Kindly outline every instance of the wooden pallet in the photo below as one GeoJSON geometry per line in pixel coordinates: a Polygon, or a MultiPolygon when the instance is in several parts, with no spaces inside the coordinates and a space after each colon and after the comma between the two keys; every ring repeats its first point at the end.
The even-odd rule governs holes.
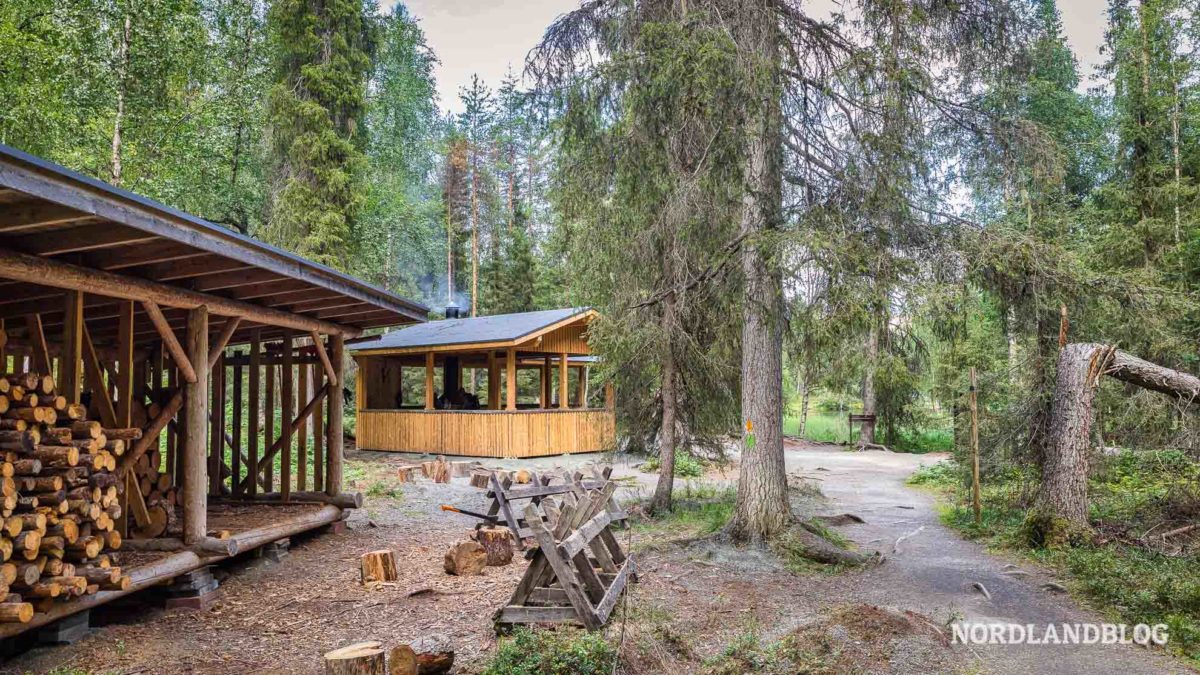
{"type": "Polygon", "coordinates": [[[564,493],[562,506],[554,523],[548,522],[532,502],[525,506],[523,515],[538,546],[534,551],[530,563],[509,602],[496,613],[494,620],[497,632],[505,632],[519,624],[552,623],[575,623],[593,631],[606,624],[627,582],[636,581],[634,558],[625,554],[611,528],[615,521],[614,514],[608,507],[616,486],[608,481],[601,489],[585,491],[580,497],[574,492],[564,493]]]}
{"type": "MultiPolygon", "coordinates": [[[[494,470],[489,479],[490,490],[487,494],[491,501],[487,514],[500,519],[510,528],[519,547],[524,549],[524,540],[534,536],[523,513],[524,507],[515,503],[528,500],[528,504],[539,508],[545,500],[552,508],[557,506],[549,498],[572,494],[578,499],[584,493],[601,489],[608,483],[613,467],[593,467],[593,478],[584,480],[582,472],[542,475],[532,472],[530,483],[526,486],[514,486],[510,477],[501,478],[494,470]],[[556,478],[561,482],[552,485],[556,478]]],[[[614,517],[614,522],[624,522],[626,515],[611,494],[607,507],[614,517]]],[[[545,514],[539,513],[539,520],[545,514]]]]}

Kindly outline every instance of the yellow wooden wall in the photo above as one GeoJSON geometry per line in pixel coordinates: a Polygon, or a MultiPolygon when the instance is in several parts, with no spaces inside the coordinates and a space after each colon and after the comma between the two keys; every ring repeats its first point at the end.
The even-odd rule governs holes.
{"type": "Polygon", "coordinates": [[[556,354],[565,353],[576,355],[589,355],[591,352],[588,344],[584,337],[587,327],[586,325],[577,323],[559,328],[518,346],[518,350],[526,350],[556,354]]]}
{"type": "Polygon", "coordinates": [[[568,453],[595,452],[609,449],[615,437],[614,412],[604,409],[591,410],[498,412],[492,411],[417,411],[359,410],[356,425],[357,447],[361,449],[504,458],[536,457],[568,453]]]}

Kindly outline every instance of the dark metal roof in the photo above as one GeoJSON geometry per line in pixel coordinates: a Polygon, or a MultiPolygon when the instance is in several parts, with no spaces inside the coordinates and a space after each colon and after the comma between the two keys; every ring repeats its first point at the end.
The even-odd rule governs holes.
{"type": "Polygon", "coordinates": [[[439,347],[475,343],[514,342],[539,331],[574,317],[580,317],[592,311],[589,307],[581,307],[467,318],[440,320],[401,328],[385,334],[374,340],[357,341],[350,350],[354,352],[383,349],[408,349],[426,347],[439,347]]]}
{"type": "MultiPolygon", "coordinates": [[[[351,276],[147,198],[0,144],[0,247],[86,267],[231,298],[358,329],[389,326],[427,319],[429,307],[393,294],[351,276]]],[[[50,310],[42,313],[52,327],[61,292],[37,285],[35,280],[0,280],[0,319],[22,316],[39,304],[50,310]]],[[[102,322],[115,316],[104,299],[90,296],[85,301],[85,317],[101,336],[109,328],[102,322]]],[[[182,325],[182,313],[165,310],[172,325],[182,325]]],[[[152,326],[138,327],[139,335],[153,340],[152,326]]],[[[234,338],[240,339],[256,326],[247,323],[234,338]]]]}

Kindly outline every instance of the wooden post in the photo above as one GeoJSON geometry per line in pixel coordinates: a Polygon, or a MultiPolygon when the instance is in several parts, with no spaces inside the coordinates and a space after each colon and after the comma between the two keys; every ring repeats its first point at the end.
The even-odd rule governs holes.
{"type": "MultiPolygon", "coordinates": [[[[340,388],[331,383],[328,398],[329,413],[326,434],[326,450],[328,458],[328,469],[326,473],[326,493],[331,496],[340,494],[342,489],[343,463],[343,424],[344,402],[340,388]]],[[[330,357],[334,370],[336,382],[344,382],[345,338],[341,335],[330,335],[330,357]]]]}
{"type": "MultiPolygon", "coordinates": [[[[68,403],[79,404],[81,399],[83,379],[82,352],[83,310],[83,293],[79,291],[68,291],[65,296],[65,315],[64,319],[62,351],[60,355],[59,394],[67,398],[68,403]]],[[[5,365],[0,359],[0,371],[5,371],[5,365]]]]}
{"type": "Polygon", "coordinates": [[[232,398],[232,418],[231,433],[233,442],[231,450],[231,489],[234,496],[241,496],[241,489],[242,407],[243,395],[243,367],[237,364],[233,369],[232,398]]]}
{"type": "MultiPolygon", "coordinates": [[[[296,491],[301,492],[307,490],[307,454],[308,421],[306,417],[301,422],[297,432],[297,454],[296,491]]],[[[307,401],[311,399],[309,391],[308,375],[310,368],[307,364],[302,363],[297,366],[299,401],[307,401]]]]}
{"type": "Polygon", "coordinates": [[[251,335],[251,339],[249,359],[248,426],[247,436],[248,452],[248,463],[247,470],[251,477],[248,488],[249,493],[252,497],[257,494],[259,476],[257,471],[259,444],[259,422],[261,398],[260,382],[261,368],[261,332],[257,328],[251,335]]]}
{"type": "Polygon", "coordinates": [[[975,520],[977,525],[982,523],[981,507],[980,478],[979,438],[978,429],[977,391],[976,372],[975,367],[970,367],[969,405],[971,417],[971,437],[973,462],[972,473],[972,496],[975,520]]]}
{"type": "Polygon", "coordinates": [[[568,378],[568,355],[564,353],[560,355],[559,372],[559,409],[565,409],[569,408],[568,378]]]}
{"type": "Polygon", "coordinates": [[[489,350],[487,357],[488,381],[488,397],[487,408],[493,410],[499,409],[499,399],[500,377],[494,350],[489,350]]]}
{"type": "MultiPolygon", "coordinates": [[[[186,396],[187,426],[182,439],[182,448],[184,471],[183,492],[183,538],[187,545],[201,540],[207,535],[207,467],[205,462],[206,434],[208,423],[208,369],[200,368],[197,372],[197,382],[185,385],[186,396]]],[[[208,361],[208,307],[201,306],[189,311],[187,327],[187,346],[189,362],[205,365],[208,361]]]]}
{"type": "MultiPolygon", "coordinates": [[[[324,422],[325,417],[322,410],[318,409],[313,415],[313,491],[320,492],[325,490],[324,473],[325,466],[324,443],[324,422]]],[[[321,379],[323,367],[313,364],[312,369],[312,378],[314,385],[314,393],[322,386],[321,379]]],[[[335,390],[341,388],[328,381],[328,386],[335,390]]],[[[334,397],[330,396],[331,402],[334,397]]]]}
{"type": "Polygon", "coordinates": [[[586,408],[587,388],[587,370],[586,366],[579,366],[577,371],[576,401],[579,408],[586,408]]]}
{"type": "Polygon", "coordinates": [[[368,408],[366,398],[366,384],[365,379],[367,371],[373,361],[370,357],[357,357],[356,362],[357,366],[355,380],[355,396],[356,412],[361,412],[368,408]]]}
{"type": "Polygon", "coordinates": [[[116,414],[118,427],[127,428],[132,426],[134,376],[133,372],[134,348],[134,306],[132,302],[127,301],[120,303],[118,333],[116,414]]]}
{"type": "Polygon", "coordinates": [[[434,383],[434,356],[433,352],[426,353],[425,372],[425,410],[432,410],[435,408],[434,383]]]}
{"type": "MultiPolygon", "coordinates": [[[[181,411],[174,422],[167,424],[166,433],[167,474],[171,476],[173,484],[177,486],[181,484],[181,470],[182,464],[178,456],[178,444],[179,432],[183,424],[183,412],[181,411]]],[[[177,370],[165,360],[165,352],[160,351],[160,355],[163,359],[163,365],[167,370],[167,387],[173,391],[178,385],[177,370]]]]}
{"type": "MultiPolygon", "coordinates": [[[[265,415],[264,449],[274,444],[275,440],[276,388],[276,365],[266,365],[266,387],[264,411],[265,415]]],[[[273,460],[264,467],[262,475],[262,485],[265,492],[269,493],[273,491],[274,475],[273,460]]]]}
{"type": "Polygon", "coordinates": [[[222,481],[224,440],[223,425],[224,399],[224,360],[222,354],[208,371],[210,375],[209,385],[210,395],[209,421],[210,425],[209,439],[208,472],[210,495],[219,495],[222,481]]]}
{"type": "Polygon", "coordinates": [[[283,412],[281,433],[282,443],[280,458],[280,492],[282,501],[286,502],[290,501],[291,486],[291,467],[293,430],[290,422],[295,416],[295,402],[293,360],[293,338],[289,335],[284,338],[282,342],[281,403],[280,407],[283,412]]]}
{"type": "Polygon", "coordinates": [[[506,353],[506,409],[512,411],[517,410],[517,370],[516,366],[517,354],[515,348],[509,348],[506,353]]]}

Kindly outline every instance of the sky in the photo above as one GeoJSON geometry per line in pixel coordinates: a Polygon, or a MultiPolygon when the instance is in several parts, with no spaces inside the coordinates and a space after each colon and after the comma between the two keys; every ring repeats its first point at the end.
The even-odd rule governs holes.
{"type": "MultiPolygon", "coordinates": [[[[491,88],[496,89],[510,67],[519,74],[529,51],[538,43],[544,30],[556,17],[579,6],[579,0],[405,0],[411,14],[419,19],[429,44],[440,60],[436,73],[442,109],[457,113],[462,109],[458,96],[459,89],[469,84],[474,72],[491,88]]],[[[1058,0],[1067,37],[1080,62],[1082,74],[1086,84],[1101,59],[1098,48],[1102,45],[1107,3],[1102,0],[1058,0]]],[[[821,6],[833,6],[833,0],[813,0],[814,12],[821,6]]],[[[382,0],[381,5],[389,9],[398,0],[382,0]]]]}

